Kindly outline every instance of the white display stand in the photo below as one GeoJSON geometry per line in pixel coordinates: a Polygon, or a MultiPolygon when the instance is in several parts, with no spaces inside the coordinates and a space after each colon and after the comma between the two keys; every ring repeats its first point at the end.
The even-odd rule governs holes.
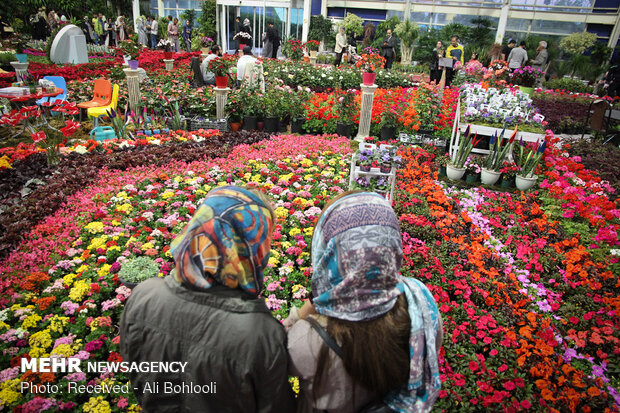
{"type": "MultiPolygon", "coordinates": [[[[470,127],[470,134],[477,134],[485,136],[491,136],[496,133],[499,136],[504,128],[497,128],[488,126],[465,123],[461,122],[461,115],[460,100],[459,98],[455,115],[455,119],[451,136],[449,153],[452,158],[455,155],[459,148],[461,132],[465,132],[468,126],[470,127]]],[[[514,141],[518,141],[521,139],[525,142],[535,142],[545,140],[545,134],[538,134],[534,133],[517,131],[517,135],[514,141]]],[[[471,152],[481,154],[489,154],[489,150],[483,149],[473,148],[471,152]]],[[[513,130],[506,129],[505,138],[509,137],[513,130]]],[[[510,153],[508,158],[512,159],[512,153],[510,153]]]]}
{"type": "Polygon", "coordinates": [[[80,28],[72,24],[68,24],[59,31],[53,40],[50,52],[50,59],[53,63],[60,64],[70,63],[75,64],[88,63],[88,55],[85,36],[80,28]]]}
{"type": "MultiPolygon", "coordinates": [[[[396,177],[396,168],[393,164],[390,173],[384,173],[380,172],[380,168],[371,168],[370,171],[362,171],[358,165],[356,165],[361,151],[369,149],[376,150],[377,146],[373,144],[361,143],[357,152],[352,155],[350,173],[349,190],[353,189],[353,185],[356,179],[361,176],[378,177],[386,177],[388,180],[389,189],[385,194],[386,199],[391,202],[393,201],[393,195],[396,177]]],[[[390,149],[394,146],[382,144],[378,149],[390,149]]]]}

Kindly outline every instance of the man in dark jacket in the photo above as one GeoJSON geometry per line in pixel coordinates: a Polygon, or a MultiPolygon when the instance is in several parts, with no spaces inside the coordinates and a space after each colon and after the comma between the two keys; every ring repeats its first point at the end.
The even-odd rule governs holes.
{"type": "Polygon", "coordinates": [[[293,395],[287,376],[288,361],[285,332],[280,323],[274,319],[259,294],[263,286],[263,270],[268,262],[275,216],[269,203],[261,193],[237,187],[221,187],[210,192],[185,229],[172,243],[170,250],[176,263],[176,270],[167,277],[148,280],[135,288],[125,307],[121,322],[121,355],[126,362],[175,362],[175,372],[129,372],[132,388],[142,408],[147,412],[295,412],[293,395]]]}
{"type": "Polygon", "coordinates": [[[270,42],[271,42],[272,46],[272,53],[271,57],[275,59],[277,58],[277,52],[280,45],[280,38],[279,34],[272,21],[271,20],[268,24],[267,33],[267,37],[270,42]]]}
{"type": "Polygon", "coordinates": [[[382,55],[386,60],[385,69],[390,69],[392,65],[392,60],[393,62],[395,52],[394,49],[396,45],[395,39],[392,35],[392,30],[388,28],[386,37],[384,40],[382,47],[382,55]]]}

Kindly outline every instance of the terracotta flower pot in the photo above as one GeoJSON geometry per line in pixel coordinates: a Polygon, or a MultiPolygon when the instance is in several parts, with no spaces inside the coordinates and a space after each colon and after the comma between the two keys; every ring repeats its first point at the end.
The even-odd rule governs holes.
{"type": "Polygon", "coordinates": [[[164,59],[170,60],[171,59],[172,59],[173,52],[164,52],[164,59]]]}
{"type": "Polygon", "coordinates": [[[230,129],[235,132],[239,130],[241,126],[241,123],[239,122],[231,122],[230,125],[230,129]]]}
{"type": "Polygon", "coordinates": [[[222,89],[226,88],[228,84],[228,77],[226,76],[215,76],[216,87],[222,89]]]}

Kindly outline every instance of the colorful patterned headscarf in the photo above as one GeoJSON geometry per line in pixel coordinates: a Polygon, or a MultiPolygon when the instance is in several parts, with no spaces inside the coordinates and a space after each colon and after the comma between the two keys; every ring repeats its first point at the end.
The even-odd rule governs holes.
{"type": "Polygon", "coordinates": [[[436,346],[436,338],[441,325],[440,315],[433,296],[425,285],[417,280],[401,276],[399,271],[402,263],[402,240],[398,220],[390,204],[382,197],[374,193],[355,193],[339,199],[326,210],[315,228],[312,245],[312,261],[314,270],[312,279],[313,303],[318,313],[339,319],[353,321],[363,321],[377,318],[391,310],[400,294],[405,293],[411,323],[410,344],[410,373],[407,386],[389,394],[384,401],[394,410],[400,412],[430,412],[441,387],[436,346]]]}
{"type": "Polygon", "coordinates": [[[239,288],[256,296],[263,288],[263,271],[268,262],[272,238],[273,222],[270,210],[257,195],[245,189],[231,186],[225,186],[211,191],[196,212],[184,231],[172,241],[171,252],[176,264],[176,277],[183,283],[196,289],[207,290],[216,283],[232,288],[239,288]]]}

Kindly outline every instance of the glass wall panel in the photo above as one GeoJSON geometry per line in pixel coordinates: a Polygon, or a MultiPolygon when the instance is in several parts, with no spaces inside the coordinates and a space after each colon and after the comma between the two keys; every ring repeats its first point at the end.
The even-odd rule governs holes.
{"type": "Polygon", "coordinates": [[[530,20],[526,19],[517,19],[508,17],[506,29],[508,31],[524,32],[527,32],[529,29],[530,20]]]}
{"type": "Polygon", "coordinates": [[[567,35],[572,33],[585,31],[586,24],[577,22],[569,21],[562,22],[542,20],[532,20],[531,32],[535,32],[552,33],[563,34],[567,35]]]}

